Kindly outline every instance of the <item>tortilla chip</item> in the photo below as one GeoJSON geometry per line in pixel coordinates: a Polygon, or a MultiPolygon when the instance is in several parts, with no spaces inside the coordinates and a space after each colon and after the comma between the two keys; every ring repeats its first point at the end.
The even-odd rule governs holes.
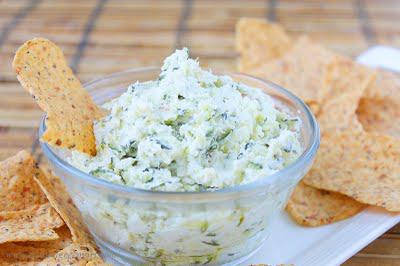
{"type": "Polygon", "coordinates": [[[334,60],[335,56],[332,52],[319,45],[312,42],[306,37],[301,37],[296,43],[291,50],[279,59],[268,62],[255,68],[244,69],[246,73],[266,79],[278,84],[283,87],[289,90],[295,94],[308,104],[313,106],[313,111],[317,114],[320,105],[329,92],[329,88],[324,82],[324,78],[325,72],[329,64],[334,60]]]}
{"type": "Polygon", "coordinates": [[[37,205],[29,209],[18,211],[4,212],[0,213],[0,243],[26,241],[39,241],[56,239],[60,236],[52,229],[61,227],[64,223],[63,221],[51,206],[49,203],[41,205],[37,205]]]}
{"type": "Polygon", "coordinates": [[[268,22],[262,19],[246,18],[241,18],[236,25],[236,49],[241,55],[239,66],[239,71],[243,71],[246,72],[249,68],[253,68],[271,60],[282,56],[289,51],[292,45],[292,41],[285,31],[280,25],[268,22]]]}
{"type": "Polygon", "coordinates": [[[7,243],[0,245],[0,265],[4,266],[9,265],[15,266],[30,265],[34,266],[35,265],[44,259],[55,254],[57,251],[45,248],[41,248],[20,246],[19,243],[7,243]]]}
{"type": "Polygon", "coordinates": [[[383,100],[384,99],[391,99],[395,101],[400,102],[400,76],[392,72],[381,70],[376,70],[376,81],[370,84],[365,91],[363,95],[363,98],[383,100]]]}
{"type": "Polygon", "coordinates": [[[343,132],[327,132],[323,137],[318,154],[310,171],[303,180],[308,185],[321,189],[338,192],[353,198],[360,202],[373,205],[380,206],[390,211],[400,211],[400,141],[388,136],[380,135],[372,133],[345,131],[343,132]]]}
{"type": "Polygon", "coordinates": [[[1,202],[7,204],[11,201],[23,202],[23,204],[15,204],[3,206],[0,212],[0,265],[54,265],[58,262],[62,265],[69,260],[75,263],[70,265],[85,265],[88,261],[93,265],[105,265],[95,251],[96,246],[87,232],[79,213],[66,193],[65,188],[60,179],[52,176],[46,169],[42,170],[36,165],[31,155],[23,151],[11,158],[0,163],[2,177],[0,190],[1,202]],[[31,202],[23,201],[24,197],[29,198],[31,202]],[[3,198],[10,196],[7,200],[3,198]],[[49,179],[45,176],[49,174],[49,179]]]}
{"type": "Polygon", "coordinates": [[[4,161],[0,162],[0,212],[9,211],[17,211],[32,207],[32,206],[46,203],[47,201],[46,197],[32,177],[32,173],[34,169],[34,161],[31,155],[24,150],[4,161]]]}
{"type": "MultiPolygon", "coordinates": [[[[62,237],[60,239],[48,241],[19,242],[11,243],[0,244],[0,265],[28,265],[33,262],[37,263],[50,256],[54,256],[58,252],[65,247],[58,245],[59,241],[62,237]]],[[[61,237],[66,229],[69,233],[69,229],[65,225],[60,228],[55,230],[61,237]]]]}
{"type": "Polygon", "coordinates": [[[51,183],[51,177],[47,173],[45,169],[41,170],[38,166],[35,172],[35,180],[39,185],[46,195],[51,204],[56,210],[61,217],[67,225],[71,231],[72,237],[74,243],[83,244],[89,244],[95,247],[96,246],[93,241],[87,228],[83,221],[81,216],[78,210],[73,203],[66,190],[62,183],[51,183]]]}
{"type": "Polygon", "coordinates": [[[0,265],[47,265],[51,266],[58,265],[106,265],[98,255],[95,249],[89,245],[81,245],[72,243],[70,231],[66,225],[56,230],[60,237],[59,239],[50,241],[28,242],[23,242],[0,244],[0,265]]]}
{"type": "Polygon", "coordinates": [[[371,132],[377,132],[395,137],[400,139],[400,76],[386,71],[378,70],[376,81],[371,84],[366,90],[358,106],[357,113],[358,118],[366,131],[371,132]]]}
{"type": "Polygon", "coordinates": [[[320,104],[319,104],[315,102],[308,102],[307,104],[311,111],[315,116],[317,115],[320,109],[320,104]]]}
{"type": "Polygon", "coordinates": [[[36,38],[27,42],[18,49],[13,62],[13,67],[21,84],[34,98],[38,104],[47,114],[47,118],[46,123],[47,129],[41,139],[52,145],[77,150],[92,155],[96,155],[96,150],[95,139],[93,131],[93,121],[102,117],[103,111],[97,107],[86,90],[84,89],[79,81],[68,66],[61,49],[47,39],[36,38]]]}
{"type": "Polygon", "coordinates": [[[327,95],[325,100],[317,117],[322,132],[326,132],[334,130],[344,130],[350,128],[362,130],[362,125],[357,121],[356,112],[355,114],[361,96],[368,85],[374,81],[375,76],[373,71],[371,71],[364,67],[355,63],[349,59],[341,57],[338,57],[328,66],[324,82],[330,93],[327,95]]]}
{"type": "Polygon", "coordinates": [[[58,265],[106,265],[99,256],[96,251],[93,247],[89,245],[75,244],[71,244],[71,245],[62,250],[53,256],[46,259],[37,265],[42,266],[47,265],[49,266],[58,265]]]}
{"type": "Polygon", "coordinates": [[[72,244],[72,238],[71,233],[68,227],[64,224],[62,227],[55,229],[55,231],[59,237],[55,240],[43,241],[34,241],[18,242],[18,245],[21,246],[29,247],[44,248],[51,250],[57,250],[57,252],[63,249],[72,244]]]}
{"type": "Polygon", "coordinates": [[[355,114],[353,114],[350,118],[349,124],[348,124],[347,128],[352,130],[355,131],[364,131],[364,127],[363,126],[360,122],[357,115],[355,114]]]}
{"type": "Polygon", "coordinates": [[[55,240],[43,241],[34,241],[20,242],[0,244],[0,265],[5,265],[9,264],[16,265],[23,265],[31,261],[39,262],[48,257],[54,256],[58,252],[72,244],[71,238],[71,234],[67,226],[63,224],[63,226],[55,230],[59,237],[59,238],[55,240]]]}
{"type": "Polygon", "coordinates": [[[333,192],[317,189],[300,182],[294,191],[288,202],[286,209],[290,215],[298,224],[306,226],[319,226],[332,223],[338,221],[348,218],[358,213],[365,208],[366,205],[360,203],[349,197],[333,192]]]}
{"type": "Polygon", "coordinates": [[[55,229],[58,235],[60,236],[59,239],[48,241],[34,241],[10,243],[0,244],[0,265],[35,265],[45,259],[53,256],[58,252],[71,244],[72,244],[70,231],[65,225],[58,229],[55,229]]]}
{"type": "Polygon", "coordinates": [[[391,99],[381,100],[376,100],[372,99],[362,98],[359,104],[357,111],[358,120],[360,121],[366,131],[371,132],[376,132],[392,136],[400,139],[400,101],[398,102],[391,99]]]}

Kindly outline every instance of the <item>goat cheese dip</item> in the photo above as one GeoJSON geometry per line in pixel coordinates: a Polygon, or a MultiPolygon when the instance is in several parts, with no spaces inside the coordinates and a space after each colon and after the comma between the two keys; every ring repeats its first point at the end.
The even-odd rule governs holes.
{"type": "MultiPolygon", "coordinates": [[[[85,172],[102,179],[127,186],[154,191],[211,191],[248,183],[272,174],[289,165],[303,152],[300,142],[300,120],[291,114],[261,90],[236,82],[229,76],[219,76],[200,68],[198,61],[189,58],[188,49],[181,49],[167,57],[157,80],[134,83],[119,97],[102,106],[110,112],[107,116],[93,124],[98,154],[93,157],[74,151],[69,159],[70,163],[85,172]]],[[[277,190],[229,201],[196,203],[146,202],[88,190],[82,193],[81,197],[86,199],[79,202],[80,209],[97,237],[149,261],[156,262],[162,265],[188,265],[197,264],[218,265],[235,260],[248,254],[261,244],[265,238],[267,225],[274,212],[281,210],[289,194],[277,190]]]]}
{"type": "Polygon", "coordinates": [[[129,86],[126,93],[102,106],[110,112],[108,116],[94,123],[97,152],[96,157],[89,157],[82,153],[73,152],[70,162],[83,171],[97,177],[116,183],[137,188],[160,191],[202,191],[219,189],[247,183],[269,175],[287,166],[297,159],[302,150],[299,138],[299,119],[277,108],[272,98],[260,90],[235,81],[228,76],[219,76],[200,68],[198,61],[189,58],[187,49],[177,51],[165,59],[158,79],[141,83],[137,82],[129,86]]]}

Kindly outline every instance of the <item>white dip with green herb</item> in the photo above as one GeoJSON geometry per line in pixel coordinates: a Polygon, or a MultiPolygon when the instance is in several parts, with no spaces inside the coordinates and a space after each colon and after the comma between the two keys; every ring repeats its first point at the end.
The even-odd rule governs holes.
{"type": "Polygon", "coordinates": [[[298,119],[278,110],[270,97],[259,90],[234,81],[228,76],[218,76],[209,71],[202,70],[197,61],[189,58],[187,49],[177,51],[165,60],[158,80],[132,84],[123,95],[105,104],[104,108],[110,111],[109,115],[94,124],[97,147],[97,156],[90,158],[78,152],[73,152],[71,163],[80,169],[97,177],[116,183],[143,189],[163,191],[201,191],[218,189],[248,183],[271,174],[287,166],[299,156],[302,150],[299,140],[299,126],[298,119]]]}
{"type": "MultiPolygon", "coordinates": [[[[272,174],[286,167],[299,157],[302,152],[300,141],[300,120],[279,109],[275,101],[258,89],[236,82],[228,76],[218,76],[209,71],[202,70],[196,60],[189,59],[187,49],[177,51],[166,59],[157,80],[131,84],[125,93],[104,105],[110,114],[94,124],[97,149],[97,155],[92,158],[78,152],[73,152],[69,162],[83,171],[102,179],[127,186],[155,191],[211,191],[248,183],[272,174]]],[[[207,202],[180,201],[172,202],[166,201],[138,200],[128,197],[94,191],[86,189],[78,199],[83,198],[78,204],[86,220],[92,225],[91,229],[98,237],[148,260],[159,262],[163,265],[184,265],[201,264],[216,265],[238,259],[258,247],[266,235],[266,227],[272,214],[282,208],[293,184],[273,187],[253,195],[226,200],[217,200],[211,195],[207,202]]]]}

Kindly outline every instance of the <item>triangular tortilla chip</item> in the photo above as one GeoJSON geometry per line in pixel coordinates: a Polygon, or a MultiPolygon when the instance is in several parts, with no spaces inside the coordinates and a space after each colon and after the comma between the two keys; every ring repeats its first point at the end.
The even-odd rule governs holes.
{"type": "Polygon", "coordinates": [[[43,241],[34,241],[18,242],[19,247],[20,246],[42,248],[46,248],[50,250],[55,250],[59,251],[63,249],[72,244],[72,236],[70,231],[68,227],[64,224],[62,227],[55,229],[55,231],[59,237],[59,238],[55,240],[43,241]]]}
{"type": "Polygon", "coordinates": [[[318,154],[310,171],[303,180],[308,185],[318,188],[341,193],[353,198],[360,202],[372,205],[380,206],[390,211],[400,211],[400,142],[392,137],[369,133],[345,131],[340,133],[334,132],[327,133],[323,136],[318,154]]]}
{"type": "Polygon", "coordinates": [[[318,112],[319,106],[323,101],[329,92],[329,88],[324,82],[324,78],[327,67],[335,58],[334,53],[319,45],[312,42],[306,37],[301,37],[289,52],[285,54],[282,58],[265,63],[257,67],[245,69],[244,72],[273,82],[289,90],[295,94],[308,104],[312,106],[314,114],[318,112]]]}
{"type": "Polygon", "coordinates": [[[299,224],[306,226],[319,226],[332,223],[338,221],[348,218],[358,213],[365,208],[366,205],[360,203],[351,198],[341,194],[318,189],[307,185],[302,182],[300,182],[294,191],[287,205],[286,209],[293,219],[299,224]]]}
{"type": "Polygon", "coordinates": [[[58,252],[58,250],[45,248],[36,247],[28,246],[22,246],[18,243],[6,243],[0,245],[0,266],[36,266],[39,262],[48,257],[52,256],[58,252]]]}
{"type": "Polygon", "coordinates": [[[36,165],[32,156],[23,151],[15,156],[1,163],[0,166],[4,174],[2,178],[1,196],[2,203],[8,203],[2,198],[12,195],[11,199],[21,201],[25,204],[14,204],[4,207],[0,214],[0,265],[58,265],[67,265],[63,263],[72,262],[68,265],[105,265],[96,252],[96,246],[89,234],[86,227],[82,221],[79,213],[69,197],[60,179],[52,176],[46,168],[42,170],[36,165]],[[31,204],[23,201],[24,197],[31,199],[31,204]],[[36,188],[36,190],[28,190],[25,185],[29,183],[29,188],[36,188]],[[19,191],[13,195],[14,190],[19,191]],[[36,199],[37,194],[41,200],[36,199]],[[32,191],[36,193],[26,193],[32,191]]]}
{"type": "Polygon", "coordinates": [[[66,190],[62,183],[51,183],[50,178],[47,174],[47,172],[44,168],[43,170],[37,167],[35,173],[35,179],[45,194],[50,203],[53,207],[58,213],[67,225],[71,231],[72,237],[74,243],[85,244],[89,244],[96,247],[85,224],[84,223],[80,213],[73,203],[66,190]]]}
{"type": "Polygon", "coordinates": [[[366,131],[371,132],[377,132],[395,137],[400,139],[400,76],[383,70],[378,70],[376,81],[369,85],[364,93],[358,107],[357,112],[358,119],[361,123],[366,131]]]}
{"type": "Polygon", "coordinates": [[[39,263],[38,266],[44,266],[65,265],[83,266],[88,265],[106,265],[99,256],[94,248],[89,245],[77,244],[71,244],[71,245],[62,250],[56,254],[52,257],[46,259],[39,263]]]}
{"type": "Polygon", "coordinates": [[[384,99],[391,99],[396,101],[400,101],[400,75],[398,74],[383,70],[376,70],[376,80],[369,85],[363,94],[363,98],[383,100],[384,99]]]}
{"type": "Polygon", "coordinates": [[[53,256],[66,247],[72,244],[70,232],[66,225],[65,225],[58,229],[55,229],[57,234],[61,237],[55,240],[43,241],[36,241],[20,242],[0,244],[0,265],[4,266],[7,265],[36,265],[43,260],[49,257],[53,256]]]}
{"type": "Polygon", "coordinates": [[[20,47],[16,53],[13,63],[13,67],[21,84],[34,98],[38,104],[47,114],[46,124],[47,128],[41,139],[53,145],[66,148],[73,149],[92,155],[96,154],[95,138],[93,131],[93,121],[102,117],[103,111],[96,106],[88,93],[84,88],[68,66],[61,49],[53,43],[46,39],[37,38],[29,41],[20,47]]]}
{"type": "Polygon", "coordinates": [[[58,240],[31,242],[21,242],[0,244],[0,265],[4,266],[8,265],[12,266],[21,265],[25,266],[29,265],[33,266],[44,265],[52,266],[57,265],[90,265],[97,266],[110,264],[104,263],[93,247],[89,244],[77,244],[72,242],[69,228],[65,225],[55,231],[60,237],[58,240]]]}
{"type": "Polygon", "coordinates": [[[34,169],[34,161],[31,155],[25,151],[22,151],[14,156],[0,162],[0,212],[7,211],[14,211],[23,210],[32,206],[46,203],[47,201],[46,197],[32,177],[32,173],[34,169]]]}
{"type": "Polygon", "coordinates": [[[328,67],[325,77],[325,86],[329,88],[329,93],[324,101],[319,114],[317,115],[317,119],[321,128],[322,132],[326,132],[334,130],[344,130],[348,128],[355,128],[358,130],[362,130],[361,124],[357,121],[356,112],[357,107],[362,94],[369,84],[373,82],[375,77],[374,72],[362,66],[355,63],[349,59],[341,57],[337,57],[328,67]]]}
{"type": "Polygon", "coordinates": [[[10,242],[33,241],[53,240],[59,238],[59,237],[53,229],[61,227],[64,223],[63,221],[49,203],[37,205],[25,210],[4,212],[0,212],[0,243],[10,242]]]}
{"type": "Polygon", "coordinates": [[[239,71],[246,72],[248,69],[253,68],[271,60],[282,56],[289,51],[292,45],[292,41],[283,28],[279,24],[270,23],[263,19],[247,18],[241,18],[236,25],[236,49],[241,55],[239,66],[239,71]]]}
{"type": "Polygon", "coordinates": [[[376,132],[392,136],[400,139],[400,102],[391,99],[381,100],[377,100],[365,98],[362,98],[359,104],[357,111],[358,120],[360,121],[364,129],[368,132],[376,132]]]}

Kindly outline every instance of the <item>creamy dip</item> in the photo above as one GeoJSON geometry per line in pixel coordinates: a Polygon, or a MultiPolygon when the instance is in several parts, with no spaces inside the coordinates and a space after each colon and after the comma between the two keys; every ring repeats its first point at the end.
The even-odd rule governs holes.
{"type": "Polygon", "coordinates": [[[97,154],[94,158],[78,152],[73,152],[69,162],[83,171],[99,178],[120,184],[148,190],[167,191],[201,191],[214,190],[251,182],[282,169],[298,158],[302,151],[299,139],[299,119],[279,109],[272,98],[260,90],[235,81],[227,75],[220,76],[199,67],[198,61],[189,58],[187,49],[177,51],[165,59],[158,80],[132,83],[124,94],[102,106],[109,111],[109,115],[94,123],[94,129],[96,140],[97,154]]]}

